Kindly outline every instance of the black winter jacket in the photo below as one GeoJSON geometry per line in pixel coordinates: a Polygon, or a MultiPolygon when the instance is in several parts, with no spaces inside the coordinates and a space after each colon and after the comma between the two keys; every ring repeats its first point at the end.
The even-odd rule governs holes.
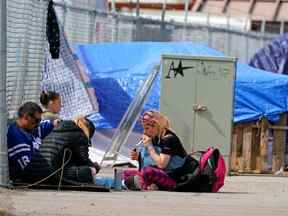
{"type": "MultiPolygon", "coordinates": [[[[21,180],[27,182],[35,182],[47,176],[59,168],[63,164],[64,149],[70,149],[65,154],[65,160],[67,164],[64,169],[62,183],[72,184],[77,183],[93,183],[93,180],[90,167],[94,167],[93,162],[89,159],[88,150],[89,144],[88,139],[80,128],[72,121],[61,121],[59,127],[54,129],[42,142],[39,151],[34,154],[31,162],[25,169],[25,175],[20,177],[21,180]]],[[[60,178],[60,171],[47,180],[50,183],[58,183],[60,178]]]]}

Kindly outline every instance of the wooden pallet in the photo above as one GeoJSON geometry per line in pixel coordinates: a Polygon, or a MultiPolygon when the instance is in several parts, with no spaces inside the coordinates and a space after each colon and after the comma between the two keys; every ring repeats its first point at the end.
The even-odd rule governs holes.
{"type": "Polygon", "coordinates": [[[231,151],[230,156],[230,171],[234,172],[245,173],[273,173],[277,171],[282,167],[284,167],[285,159],[286,131],[288,128],[286,125],[287,114],[282,114],[280,120],[276,124],[272,125],[268,122],[265,118],[258,122],[254,122],[242,124],[238,124],[234,125],[232,137],[231,151]],[[272,169],[269,169],[268,164],[268,142],[271,137],[273,138],[272,163],[272,169]],[[273,136],[270,135],[273,133],[273,136]]]}

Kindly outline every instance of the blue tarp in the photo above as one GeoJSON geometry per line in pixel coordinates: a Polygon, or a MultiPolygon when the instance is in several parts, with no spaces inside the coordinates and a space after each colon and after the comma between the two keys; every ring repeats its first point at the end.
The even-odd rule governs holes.
{"type": "MultiPolygon", "coordinates": [[[[225,56],[220,52],[201,44],[182,42],[130,42],[128,43],[110,43],[87,45],[83,45],[79,44],[75,46],[76,53],[82,63],[87,69],[91,79],[91,83],[95,89],[99,104],[100,113],[93,115],[92,118],[95,122],[98,128],[115,128],[118,124],[132,99],[136,94],[137,90],[150,71],[153,65],[159,63],[161,58],[161,54],[176,54],[212,56],[225,56]]],[[[266,72],[237,62],[237,71],[235,89],[234,112],[234,122],[242,122],[246,121],[257,120],[264,116],[273,121],[278,121],[280,113],[287,111],[288,80],[288,76],[280,75],[266,72]]],[[[160,80],[158,76],[144,109],[154,108],[159,110],[160,86],[160,80]]]]}

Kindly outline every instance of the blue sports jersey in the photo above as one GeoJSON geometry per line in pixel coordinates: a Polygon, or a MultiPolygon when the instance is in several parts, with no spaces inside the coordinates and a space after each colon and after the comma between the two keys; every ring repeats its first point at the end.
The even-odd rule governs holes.
{"type": "Polygon", "coordinates": [[[34,152],[39,150],[41,144],[41,140],[45,137],[51,132],[54,127],[52,121],[48,120],[40,122],[39,126],[32,131],[30,133],[18,127],[16,123],[11,124],[8,129],[7,138],[8,150],[8,154],[9,164],[10,168],[17,169],[13,171],[20,172],[30,163],[34,152]]]}

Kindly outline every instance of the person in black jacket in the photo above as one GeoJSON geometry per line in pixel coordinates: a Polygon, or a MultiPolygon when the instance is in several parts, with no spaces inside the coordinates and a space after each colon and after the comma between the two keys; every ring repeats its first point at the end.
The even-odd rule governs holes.
{"type": "Polygon", "coordinates": [[[57,183],[61,180],[63,184],[94,183],[94,178],[100,168],[96,162],[94,163],[89,159],[88,148],[90,145],[90,140],[94,134],[95,128],[91,121],[84,117],[80,117],[73,120],[69,120],[61,121],[58,128],[54,129],[43,141],[38,153],[34,156],[30,166],[26,170],[26,175],[21,179],[27,182],[35,182],[45,178],[50,175],[52,175],[47,181],[50,183],[57,183]],[[61,167],[64,166],[62,175],[61,172],[61,167]],[[59,171],[55,173],[56,170],[60,170],[59,171]]]}

